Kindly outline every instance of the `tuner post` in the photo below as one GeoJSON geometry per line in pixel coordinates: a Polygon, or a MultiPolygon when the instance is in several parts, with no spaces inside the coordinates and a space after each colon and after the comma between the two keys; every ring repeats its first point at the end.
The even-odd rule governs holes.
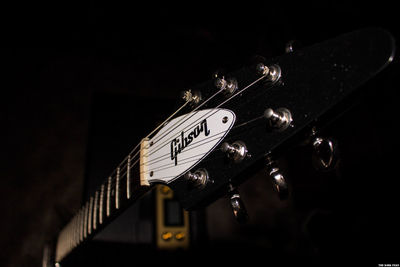
{"type": "Polygon", "coordinates": [[[258,63],[256,66],[256,72],[261,76],[266,76],[267,80],[274,83],[281,79],[281,67],[280,69],[279,65],[275,64],[268,66],[262,63],[258,63]]]}
{"type": "Polygon", "coordinates": [[[288,109],[284,108],[279,108],[275,110],[271,109],[273,108],[269,108],[265,110],[264,115],[264,116],[268,121],[269,126],[274,129],[280,131],[282,131],[288,128],[291,124],[293,120],[292,117],[291,113],[288,109]]]}
{"type": "Polygon", "coordinates": [[[221,148],[222,152],[226,153],[227,157],[236,163],[240,163],[247,155],[248,151],[246,146],[244,142],[240,141],[235,141],[234,143],[230,144],[226,142],[224,142],[221,146],[221,148]]]}
{"type": "Polygon", "coordinates": [[[190,172],[190,171],[185,174],[184,177],[190,184],[197,188],[204,188],[208,182],[209,181],[209,177],[208,173],[206,169],[201,168],[201,169],[196,170],[194,173],[190,172]]]}
{"type": "Polygon", "coordinates": [[[216,72],[214,75],[214,85],[220,90],[222,90],[225,95],[228,96],[232,95],[238,88],[238,83],[236,79],[232,77],[225,78],[225,76],[219,72],[216,72]]]}
{"type": "Polygon", "coordinates": [[[196,90],[194,91],[190,90],[192,89],[187,89],[189,90],[183,91],[181,93],[181,97],[184,101],[189,103],[194,106],[198,104],[202,99],[201,94],[201,92],[196,90]]]}

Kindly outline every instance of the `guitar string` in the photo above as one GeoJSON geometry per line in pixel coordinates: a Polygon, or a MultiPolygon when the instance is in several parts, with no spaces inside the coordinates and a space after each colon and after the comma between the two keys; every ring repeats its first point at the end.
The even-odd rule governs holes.
{"type": "MultiPolygon", "coordinates": [[[[73,216],[67,225],[63,230],[69,228],[68,232],[69,231],[73,231],[75,232],[74,236],[78,236],[77,231],[81,231],[82,225],[76,222],[79,218],[78,214],[80,214],[80,212],[85,212],[86,206],[89,205],[90,207],[90,200],[89,200],[85,202],[85,203],[78,211],[75,216],[73,216]],[[75,225],[79,225],[77,230],[75,225]]],[[[93,216],[93,211],[100,212],[100,208],[99,207],[100,203],[101,202],[97,201],[96,208],[93,203],[91,210],[90,208],[89,214],[87,219],[89,219],[89,216],[93,216]]],[[[198,160],[198,159],[194,157],[198,157],[200,155],[196,155],[181,161],[179,165],[183,164],[187,164],[198,160]],[[190,158],[195,158],[193,159],[190,158]]],[[[232,130],[241,127],[257,120],[263,118],[263,116],[260,116],[243,123],[232,128],[232,130]]],[[[71,247],[75,247],[75,246],[80,244],[82,242],[80,241],[76,241],[77,237],[74,238],[70,240],[72,240],[73,241],[69,241],[73,244],[69,246],[71,247]]],[[[206,162],[222,158],[224,155],[220,154],[222,155],[216,156],[215,156],[211,159],[206,160],[203,162],[206,162]]],[[[127,177],[126,172],[121,174],[120,175],[120,181],[127,177]]],[[[176,176],[164,176],[162,180],[175,177],[176,176]]],[[[89,223],[88,226],[92,228],[92,232],[94,230],[93,226],[95,222],[93,220],[93,223],[89,226],[89,223]]],[[[110,187],[113,189],[115,189],[114,183],[112,183],[110,187]]],[[[213,152],[220,150],[220,148],[216,149],[214,149],[213,152]]],[[[96,227],[101,224],[98,222],[96,222],[96,227]]],[[[214,135],[215,136],[222,133],[224,133],[223,132],[219,133],[214,135]]],[[[107,195],[107,193],[103,191],[103,194],[107,195]]],[[[105,200],[103,205],[107,205],[105,200]]],[[[97,197],[100,198],[100,192],[97,197]]],[[[87,237],[85,239],[91,234],[87,233],[87,237]]],[[[104,215],[105,211],[103,208],[103,213],[104,215]]],[[[108,183],[104,186],[108,186],[108,183]]],[[[113,200],[110,202],[114,202],[114,198],[113,200]]],[[[115,193],[114,191],[114,197],[115,195],[116,191],[115,193]]],[[[123,167],[127,167],[127,164],[126,166],[123,167]]],[[[160,170],[160,167],[159,169],[156,170],[160,170]]],[[[120,200],[123,201],[123,199],[120,200]]],[[[126,169],[128,168],[123,168],[126,169]]]]}
{"type": "MultiPolygon", "coordinates": [[[[217,106],[214,108],[217,108],[221,106],[229,101],[238,95],[242,93],[249,88],[258,82],[266,77],[266,75],[265,75],[263,76],[262,76],[251,83],[250,84],[239,91],[222,102],[217,106]]],[[[212,110],[210,111],[201,117],[202,118],[204,118],[206,116],[205,120],[206,119],[211,116],[218,111],[212,110]],[[210,112],[214,112],[212,115],[207,116],[210,112]]],[[[109,177],[111,176],[111,180],[116,180],[116,178],[114,178],[113,174],[117,171],[115,169],[112,174],[113,175],[108,176],[109,177]]],[[[131,169],[138,163],[139,159],[138,159],[132,164],[131,169]]],[[[139,150],[136,154],[140,152],[139,150]]],[[[120,178],[121,180],[121,176],[120,174],[120,178]]],[[[185,129],[188,128],[187,126],[185,129]]],[[[114,184],[116,183],[111,183],[114,184]]],[[[190,112],[189,114],[191,114],[190,112]]],[[[148,172],[150,172],[149,170],[148,172]]],[[[114,189],[113,187],[112,189],[114,189]]]]}
{"type": "MultiPolygon", "coordinates": [[[[120,173],[119,182],[124,182],[124,181],[127,177],[128,165],[123,165],[125,166],[120,167],[120,173]],[[122,170],[126,170],[125,172],[122,170]]],[[[188,164],[194,161],[199,161],[198,157],[204,154],[200,154],[200,155],[191,156],[190,158],[187,158],[179,163],[179,165],[186,164],[188,164]]],[[[105,186],[107,186],[107,191],[109,187],[111,191],[112,190],[115,190],[117,186],[116,183],[116,177],[111,176],[111,183],[110,187],[109,184],[108,186],[109,180],[108,178],[105,186]]],[[[216,140],[214,139],[210,140],[209,139],[213,137],[224,133],[224,131],[223,131],[197,143],[192,144],[195,145],[203,145],[209,142],[216,140]],[[209,140],[204,144],[203,142],[206,140],[209,140]]],[[[241,127],[261,118],[264,116],[260,116],[252,119],[239,125],[237,125],[230,130],[232,130],[241,127]]],[[[165,166],[165,165],[151,170],[154,171],[158,171],[167,169],[172,167],[165,166]]],[[[86,205],[90,205],[89,200],[82,206],[81,210],[86,209],[86,205]]],[[[132,165],[129,169],[131,169],[138,163],[139,159],[137,159],[132,165]]],[[[218,107],[230,100],[228,98],[227,100],[220,104],[218,107]]],[[[111,192],[109,193],[111,194],[113,193],[113,199],[116,194],[116,192],[111,192]]],[[[164,178],[160,180],[164,180],[170,177],[162,177],[164,178]]],[[[220,150],[221,149],[214,149],[213,152],[220,150]]],[[[77,220],[74,217],[71,220],[73,219],[77,220]]],[[[191,149],[195,147],[191,147],[190,149],[191,149]]],[[[222,156],[218,157],[216,158],[220,158],[222,156]]],[[[114,199],[111,201],[114,202],[114,199]]],[[[104,194],[108,194],[106,193],[104,192],[104,194]]]]}
{"type": "MultiPolygon", "coordinates": [[[[154,143],[159,141],[174,130],[176,125],[184,119],[183,123],[188,120],[196,114],[194,112],[223,91],[223,89],[221,89],[215,93],[205,101],[201,104],[198,106],[184,117],[173,125],[171,125],[168,132],[162,136],[157,140],[154,141],[152,140],[154,146],[154,143]],[[190,115],[189,119],[186,117],[190,115]]],[[[266,77],[268,75],[264,75],[254,81],[228,98],[217,106],[214,108],[217,108],[224,104],[254,85],[255,84],[266,77]]],[[[211,110],[198,119],[199,120],[206,116],[208,117],[204,118],[206,119],[216,113],[218,111],[211,110]],[[207,116],[211,112],[213,112],[211,115],[207,116]]],[[[153,148],[151,153],[154,153],[158,151],[160,147],[164,146],[164,145],[170,141],[167,140],[166,142],[160,145],[156,148],[153,148]]],[[[184,131],[190,127],[197,122],[193,122],[185,127],[183,130],[184,131]]],[[[125,162],[128,157],[128,155],[124,160],[124,161],[119,164],[119,167],[125,162]]],[[[110,176],[114,176],[113,175],[116,171],[115,169],[111,174],[110,176]]],[[[136,157],[140,151],[139,151],[135,153],[134,157],[136,157]]],[[[163,123],[159,126],[165,125],[164,124],[168,119],[163,123]]],[[[145,155],[146,157],[150,155],[149,153],[145,155]]],[[[142,143],[140,143],[135,147],[137,147],[142,143]]],[[[153,133],[157,130],[153,130],[152,133],[153,133]]],[[[151,146],[149,145],[150,146],[146,147],[147,149],[151,146]]],[[[173,117],[171,115],[169,118],[173,117]]],[[[176,111],[175,114],[177,113],[176,111]]]]}
{"type": "MultiPolygon", "coordinates": [[[[215,108],[217,108],[223,105],[252,86],[256,83],[265,78],[267,76],[262,76],[244,88],[221,103],[215,108]]],[[[148,135],[147,137],[154,133],[156,131],[163,125],[172,117],[177,113],[185,106],[189,103],[188,102],[187,100],[178,110],[169,117],[161,124],[148,135]]],[[[134,151],[138,148],[141,143],[141,141],[128,155],[119,165],[120,171],[125,168],[127,171],[127,165],[128,164],[124,165],[123,164],[133,152],[134,151]],[[120,166],[123,165],[122,167],[120,166]]],[[[199,108],[212,98],[218,94],[222,91],[222,89],[216,93],[211,97],[200,105],[190,113],[188,115],[190,114],[199,108]]],[[[82,210],[85,209],[89,202],[89,200],[85,202],[85,203],[79,210],[77,214],[82,210]]],[[[127,177],[126,172],[119,175],[121,176],[119,177],[120,181],[124,179],[124,177],[127,177]]],[[[112,178],[109,180],[116,180],[116,176],[115,178],[113,178],[113,174],[117,171],[115,170],[108,177],[112,178]]],[[[130,166],[130,170],[131,169],[138,163],[139,159],[138,159],[130,166]]],[[[185,163],[180,163],[182,164],[186,164],[192,161],[195,161],[199,159],[193,159],[195,160],[186,161],[184,160],[185,163]]],[[[116,185],[112,185],[116,183],[110,183],[112,184],[108,187],[115,189],[116,185]]],[[[75,219],[77,215],[76,215],[72,217],[71,221],[75,219]]],[[[161,140],[165,135],[164,136],[159,138],[157,141],[161,140]]],[[[139,151],[135,153],[134,158],[139,152],[141,151],[139,151]]],[[[204,115],[203,116],[203,117],[209,114],[211,111],[204,115]]],[[[188,125],[184,130],[191,126],[192,125],[188,125]]],[[[213,115],[214,113],[206,117],[207,118],[213,115]]],[[[108,183],[108,179],[110,178],[107,178],[107,185],[108,183]]],[[[215,151],[219,150],[220,149],[216,149],[215,151]]],[[[242,124],[240,126],[244,125],[246,124],[242,124]]],[[[185,120],[185,121],[189,119],[190,117],[189,118],[185,120]]],[[[176,125],[177,123],[173,124],[176,125]]],[[[209,141],[210,142],[214,140],[209,141]]],[[[195,114],[191,115],[192,116],[195,114]]],[[[182,120],[184,119],[183,117],[182,120]]],[[[252,121],[255,119],[251,120],[252,121]]],[[[194,157],[196,156],[191,156],[194,157]]],[[[68,223],[67,226],[69,225],[68,223]]]]}
{"type": "MultiPolygon", "coordinates": [[[[159,166],[150,170],[144,172],[140,172],[140,174],[144,173],[148,173],[166,169],[173,168],[177,166],[186,164],[193,161],[199,160],[199,156],[200,157],[205,154],[203,153],[199,153],[199,154],[186,158],[182,161],[176,165],[170,167],[170,163],[159,166]],[[189,161],[185,161],[191,158],[197,158],[189,161]]],[[[213,141],[216,140],[220,139],[220,137],[217,137],[210,140],[210,138],[221,135],[222,134],[226,132],[227,131],[222,131],[204,139],[196,143],[193,143],[193,146],[182,152],[180,153],[182,154],[186,152],[199,146],[201,146],[213,141]],[[206,141],[208,142],[203,142],[206,141]]],[[[261,116],[257,117],[242,123],[232,128],[231,131],[240,127],[242,127],[260,119],[264,119],[264,116],[261,116]]],[[[170,153],[168,153],[166,158],[159,159],[155,162],[151,163],[153,165],[166,159],[169,158],[170,153]]],[[[215,148],[212,152],[220,150],[220,148],[216,149],[215,148]]],[[[236,135],[233,135],[229,138],[232,138],[236,135]]]]}
{"type": "MultiPolygon", "coordinates": [[[[183,151],[181,154],[185,153],[197,147],[205,144],[209,142],[204,143],[202,143],[210,138],[224,134],[227,131],[221,131],[206,138],[198,142],[191,143],[191,146],[183,151]]],[[[147,161],[146,164],[154,164],[164,160],[169,157],[166,157],[172,154],[171,153],[167,153],[160,156],[151,160],[147,161]]],[[[242,127],[257,120],[265,118],[263,114],[262,116],[256,117],[240,124],[233,127],[232,127],[231,131],[237,128],[242,127]]],[[[210,141],[216,140],[217,139],[221,137],[219,137],[211,140],[210,141]]]]}
{"type": "MultiPolygon", "coordinates": [[[[189,163],[197,160],[199,159],[195,157],[201,157],[199,156],[204,155],[204,153],[202,153],[190,157],[185,159],[185,160],[179,162],[178,165],[174,166],[166,167],[165,165],[163,166],[159,166],[158,168],[150,170],[144,173],[148,173],[152,171],[157,171],[175,167],[181,165],[189,163]],[[194,159],[190,159],[191,158],[196,158],[194,159]]],[[[242,123],[236,126],[231,129],[232,130],[242,127],[256,121],[264,118],[264,116],[259,116],[242,123]]],[[[199,145],[203,145],[209,142],[211,142],[217,139],[219,139],[219,137],[211,140],[209,140],[210,138],[205,139],[195,144],[199,145]],[[204,143],[201,143],[204,142],[204,141],[208,141],[204,143]]],[[[120,182],[127,178],[126,171],[120,173],[120,182]]],[[[111,189],[115,189],[116,185],[112,180],[111,187],[111,189]]],[[[220,132],[210,137],[214,137],[223,133],[225,132],[220,132]]],[[[219,149],[221,148],[217,148],[212,151],[213,152],[221,150],[219,149]]],[[[233,138],[237,135],[237,133],[230,137],[233,138]]],[[[134,168],[133,164],[131,167],[130,165],[130,169],[134,168]]],[[[162,180],[166,178],[168,178],[163,176],[163,179],[159,179],[162,180]]],[[[108,184],[108,180],[105,185],[106,187],[108,184]]],[[[224,158],[224,155],[220,156],[224,158]]],[[[137,163],[139,159],[135,162],[137,163]]],[[[126,168],[123,169],[127,170],[126,168]]],[[[221,157],[216,157],[219,158],[221,157]]]]}
{"type": "MultiPolygon", "coordinates": [[[[184,131],[192,126],[193,124],[198,123],[199,120],[208,118],[217,112],[218,112],[218,110],[216,111],[213,109],[218,108],[246,90],[251,87],[258,82],[263,79],[268,75],[264,75],[262,76],[251,83],[234,94],[215,107],[216,108],[212,109],[207,113],[202,116],[197,120],[186,126],[182,131],[184,131]],[[212,112],[213,112],[210,116],[206,116],[212,112]]],[[[167,139],[166,142],[163,143],[156,148],[153,148],[152,151],[145,155],[146,156],[148,156],[158,151],[157,149],[161,147],[162,147],[169,142],[169,139],[167,139]]],[[[192,116],[187,119],[189,119],[196,114],[193,114],[192,116]]],[[[184,123],[186,121],[185,119],[184,123]]]]}
{"type": "MultiPolygon", "coordinates": [[[[135,150],[141,145],[141,141],[125,158],[119,165],[108,177],[111,177],[111,185],[110,190],[112,190],[116,188],[116,176],[113,175],[117,173],[117,169],[120,168],[120,173],[119,182],[123,182],[127,177],[127,164],[124,165],[128,158],[133,152],[135,150]],[[123,170],[126,169],[125,173],[123,170]],[[122,175],[121,173],[122,170],[122,175]]],[[[181,107],[170,116],[168,118],[149,134],[148,134],[146,138],[156,131],[185,106],[190,102],[186,101],[181,107]]],[[[197,106],[192,112],[196,111],[198,109],[209,101],[217,95],[223,91],[223,89],[221,89],[215,93],[201,104],[202,105],[197,106]]],[[[131,165],[130,168],[131,170],[139,161],[139,157],[135,160],[133,159],[139,154],[140,150],[135,153],[135,154],[132,158],[134,161],[131,165]]],[[[107,178],[105,183],[101,184],[103,185],[103,184],[108,187],[108,178],[107,178]]],[[[180,120],[181,121],[187,117],[189,115],[194,116],[189,113],[185,117],[180,120]]],[[[179,121],[169,128],[171,127],[173,131],[173,126],[180,122],[179,121]]],[[[100,184],[99,188],[102,186],[100,184]]],[[[95,191],[99,191],[99,189],[98,189],[95,191]]]]}
{"type": "MultiPolygon", "coordinates": [[[[185,115],[182,116],[182,118],[178,121],[172,125],[166,125],[170,128],[166,129],[167,132],[165,133],[156,140],[152,140],[152,144],[154,145],[155,144],[163,138],[170,133],[176,128],[175,126],[180,123],[180,124],[181,124],[193,117],[196,113],[193,113],[196,111],[201,107],[203,106],[209,101],[215,97],[223,91],[223,89],[221,89],[215,93],[205,101],[194,109],[189,113],[185,115]],[[191,117],[187,118],[189,116],[191,117]],[[179,122],[183,122],[181,123],[179,122]]],[[[149,146],[145,148],[147,149],[150,148],[150,144],[149,146]]],[[[144,155],[147,156],[149,155],[144,155]]],[[[159,145],[158,147],[160,147],[159,145]]],[[[154,147],[153,149],[155,149],[154,147]]]]}
{"type": "MultiPolygon", "coordinates": [[[[188,100],[182,105],[163,122],[149,133],[145,138],[147,138],[152,134],[155,132],[166,123],[181,110],[191,101],[188,100]]],[[[142,142],[139,142],[125,158],[119,164],[117,168],[123,164],[124,162],[128,160],[128,156],[129,158],[134,152],[140,146],[142,142]]],[[[133,157],[136,157],[140,151],[141,150],[137,151],[133,157]]],[[[116,168],[110,175],[111,176],[116,172],[116,168]]]]}
{"type": "MultiPolygon", "coordinates": [[[[233,130],[246,125],[257,120],[264,118],[263,114],[262,116],[256,117],[252,119],[242,123],[239,125],[234,126],[231,130],[233,130]]],[[[198,144],[198,143],[206,141],[210,138],[211,138],[217,135],[223,134],[225,131],[218,133],[206,138],[199,142],[193,144],[198,144]]],[[[125,179],[126,175],[126,171],[125,173],[122,173],[123,177],[120,177],[120,179],[125,179]]],[[[157,163],[158,162],[166,159],[160,159],[161,156],[156,159],[158,159],[157,163]]],[[[145,173],[148,173],[152,171],[155,171],[155,169],[151,169],[153,170],[146,171],[145,173]]],[[[169,157],[170,153],[166,154],[163,156],[169,157]]],[[[184,152],[189,150],[193,148],[194,147],[192,147],[188,149],[184,151],[184,152]]],[[[224,104],[225,103],[222,103],[218,105],[218,107],[224,104]]],[[[136,165],[137,163],[139,159],[138,158],[135,162],[136,165]]],[[[133,165],[129,168],[133,168],[135,166],[133,165]]],[[[212,141],[219,138],[214,138],[212,141]]],[[[208,143],[208,142],[201,144],[202,145],[208,143]]],[[[229,99],[227,99],[225,102],[229,101],[229,99]]],[[[172,168],[176,166],[174,166],[169,167],[172,168]]],[[[151,163],[154,164],[155,162],[151,163]]],[[[213,114],[209,115],[212,116],[212,115],[213,114]]],[[[143,164],[144,163],[140,164],[143,165],[143,164]]],[[[200,155],[195,155],[198,156],[200,155]]]]}
{"type": "MultiPolygon", "coordinates": [[[[147,138],[155,132],[161,127],[163,126],[185,106],[191,101],[187,100],[182,106],[171,115],[162,123],[145,137],[146,138],[147,138]]],[[[189,113],[185,115],[187,116],[190,115],[195,111],[204,105],[213,98],[217,95],[223,91],[223,89],[221,89],[215,93],[198,106],[193,110],[189,113]]],[[[127,160],[130,155],[141,145],[142,141],[135,146],[135,147],[124,159],[123,161],[119,163],[117,168],[124,164],[127,160]]],[[[131,160],[137,156],[140,152],[140,148],[131,158],[131,160]]],[[[113,176],[116,172],[116,169],[114,169],[109,176],[113,176]]],[[[173,126],[180,122],[178,120],[178,122],[174,124],[171,128],[171,132],[173,130],[173,126]]],[[[149,148],[151,146],[149,146],[145,148],[149,148]]],[[[184,117],[180,120],[185,119],[184,117]]]]}
{"type": "MultiPolygon", "coordinates": [[[[116,169],[114,169],[108,177],[112,176],[110,178],[116,180],[116,176],[115,178],[113,178],[116,173],[118,168],[120,168],[120,171],[127,167],[127,164],[124,165],[125,161],[126,162],[131,153],[132,154],[134,150],[138,148],[141,144],[141,141],[133,150],[133,151],[126,156],[124,160],[120,163],[116,169]]],[[[186,117],[182,118],[180,121],[181,121],[191,114],[195,111],[204,105],[213,98],[217,95],[223,91],[223,89],[221,89],[215,93],[210,97],[198,106],[190,113],[186,114],[186,117]]],[[[187,104],[189,103],[189,101],[185,101],[187,102],[182,106],[170,116],[162,123],[161,122],[160,126],[155,129],[149,134],[148,134],[146,138],[156,131],[163,125],[180,110],[187,104]]],[[[135,153],[131,159],[132,161],[132,158],[135,162],[131,163],[130,169],[131,169],[138,163],[139,159],[138,157],[135,161],[136,156],[140,153],[140,150],[135,153]]],[[[120,179],[124,177],[127,172],[125,172],[122,176],[120,173],[120,179]]],[[[172,126],[169,128],[172,128],[171,131],[173,130],[173,126],[177,124],[179,121],[176,123],[172,126]]],[[[100,184],[99,188],[102,186],[100,184]]],[[[97,191],[100,189],[95,190],[97,191]]],[[[108,183],[107,180],[106,183],[108,183]]]]}

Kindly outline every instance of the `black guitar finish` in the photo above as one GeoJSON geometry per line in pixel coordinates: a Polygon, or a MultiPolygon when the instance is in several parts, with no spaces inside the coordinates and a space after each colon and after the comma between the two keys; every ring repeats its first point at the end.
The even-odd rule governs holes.
{"type": "MultiPolygon", "coordinates": [[[[192,89],[201,92],[203,102],[209,100],[206,104],[198,103],[202,109],[223,108],[233,111],[236,115],[236,120],[230,132],[222,142],[226,142],[222,149],[217,147],[212,152],[190,171],[195,174],[197,169],[205,169],[201,173],[208,174],[208,182],[203,186],[194,186],[184,177],[179,177],[169,184],[174,190],[183,207],[187,209],[192,209],[206,205],[229,191],[234,194],[234,188],[248,177],[258,164],[265,164],[265,156],[271,153],[282,153],[299,138],[304,138],[308,129],[317,123],[321,125],[324,120],[342,113],[346,104],[358,93],[363,91],[356,89],[377,74],[393,60],[395,47],[394,40],[390,33],[376,28],[358,31],[263,62],[265,66],[279,66],[281,70],[281,78],[273,82],[261,75],[256,65],[247,67],[227,75],[236,79],[238,88],[235,92],[215,94],[218,90],[213,79],[192,89]],[[273,129],[266,119],[272,115],[266,109],[278,110],[284,108],[290,111],[292,119],[290,125],[279,130],[273,129]],[[228,158],[226,153],[233,142],[246,145],[248,152],[244,157],[234,161],[228,158]]],[[[125,188],[115,181],[123,178],[119,167],[102,185],[95,195],[91,197],[58,236],[58,261],[68,261],[73,254],[84,247],[92,237],[141,196],[151,188],[139,183],[139,165],[133,164],[133,168],[126,166],[131,172],[134,183],[125,188]],[[118,197],[123,196],[132,185],[132,197],[118,197]]],[[[240,199],[232,197],[232,199],[240,205],[240,199]]],[[[193,107],[185,111],[192,112],[193,107]]]]}
{"type": "MultiPolygon", "coordinates": [[[[305,136],[300,134],[318,121],[342,113],[347,102],[356,94],[363,90],[355,90],[387,66],[393,60],[395,49],[395,43],[391,34],[381,29],[372,28],[358,31],[341,36],[331,40],[289,53],[263,63],[268,66],[275,64],[280,66],[282,73],[280,81],[274,84],[266,83],[262,81],[251,86],[240,94],[219,107],[229,109],[236,113],[237,119],[233,128],[224,141],[230,143],[240,140],[246,144],[249,155],[243,161],[237,163],[227,160],[226,155],[219,149],[215,150],[193,169],[203,168],[207,169],[211,180],[204,188],[198,189],[190,188],[186,180],[182,178],[174,181],[171,185],[180,199],[183,206],[188,209],[206,205],[227,192],[229,184],[237,185],[249,174],[249,167],[258,164],[262,164],[264,156],[269,152],[280,153],[294,136],[305,136]],[[263,115],[267,108],[277,109],[282,107],[287,108],[291,112],[293,119],[292,125],[283,131],[276,131],[267,127],[267,122],[263,115]]],[[[255,66],[250,66],[228,75],[237,79],[239,86],[239,90],[249,85],[258,78],[255,66]]],[[[204,100],[217,91],[212,80],[193,89],[201,91],[204,100]]],[[[220,96],[209,103],[203,108],[212,108],[218,106],[228,98],[220,96]]]]}

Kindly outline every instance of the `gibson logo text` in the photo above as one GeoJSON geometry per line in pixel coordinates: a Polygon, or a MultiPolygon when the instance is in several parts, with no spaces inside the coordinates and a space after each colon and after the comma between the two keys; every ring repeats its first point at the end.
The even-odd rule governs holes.
{"type": "Polygon", "coordinates": [[[207,127],[207,121],[205,118],[204,120],[185,136],[185,135],[184,131],[182,131],[180,137],[176,138],[172,140],[170,145],[171,147],[171,160],[175,160],[175,165],[177,165],[178,161],[177,157],[188,145],[202,133],[204,132],[204,135],[207,136],[210,134],[210,130],[207,127]]]}

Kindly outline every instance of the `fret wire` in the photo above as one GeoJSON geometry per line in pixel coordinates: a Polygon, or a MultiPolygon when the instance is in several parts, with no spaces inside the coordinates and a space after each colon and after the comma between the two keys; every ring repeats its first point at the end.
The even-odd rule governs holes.
{"type": "Polygon", "coordinates": [[[97,219],[98,205],[97,207],[98,203],[98,196],[99,198],[98,190],[96,190],[94,198],[93,216],[93,230],[96,230],[97,226],[97,219]]]}
{"type": "MultiPolygon", "coordinates": [[[[120,177],[121,177],[120,180],[123,181],[121,180],[125,179],[126,175],[127,172],[125,172],[121,174],[120,177]]],[[[137,166],[136,165],[139,161],[139,159],[138,159],[132,164],[134,165],[130,166],[130,171],[133,167],[137,166]]],[[[112,182],[111,184],[111,189],[114,189],[115,188],[112,182]]],[[[114,178],[115,177],[110,176],[109,178],[111,177],[112,181],[115,181],[114,178]]]]}
{"type": "MultiPolygon", "coordinates": [[[[162,123],[146,136],[147,137],[148,137],[158,130],[160,128],[166,123],[182,109],[191,101],[188,100],[171,115],[162,123]]],[[[130,157],[136,149],[140,146],[142,142],[139,142],[134,148],[128,155],[128,156],[124,158],[124,160],[118,165],[121,166],[127,159],[128,161],[128,157],[130,157]]],[[[207,99],[207,100],[197,107],[198,108],[206,103],[206,102],[211,99],[207,99]]],[[[139,154],[140,150],[139,148],[139,152],[138,150],[133,157],[137,156],[139,154]]],[[[115,170],[111,173],[110,177],[111,176],[114,174],[115,170]]],[[[222,91],[221,89],[220,91],[222,91]]]]}
{"type": "Polygon", "coordinates": [[[99,216],[99,224],[102,224],[103,222],[103,214],[104,198],[104,184],[101,185],[100,197],[100,201],[99,216]]]}
{"type": "MultiPolygon", "coordinates": [[[[141,142],[128,154],[128,156],[124,158],[124,159],[118,166],[118,168],[113,170],[110,176],[112,177],[117,171],[119,167],[120,168],[120,172],[123,168],[127,167],[127,165],[123,165],[125,161],[130,160],[131,160],[131,154],[140,146],[141,142]]],[[[187,104],[188,104],[188,101],[186,101],[185,104],[184,104],[168,118],[148,135],[146,136],[148,137],[152,134],[163,125],[167,122],[187,104]]],[[[192,112],[196,110],[205,104],[210,100],[220,93],[223,90],[221,89],[196,108],[192,111],[192,112]]],[[[141,150],[137,151],[133,157],[137,156],[140,152],[140,151],[141,150]]],[[[154,142],[156,142],[162,139],[164,136],[159,139],[154,142]]],[[[134,164],[136,164],[139,160],[140,159],[136,160],[134,164]]],[[[181,118],[183,119],[187,118],[185,117],[186,118],[181,118]]],[[[187,114],[188,115],[191,113],[187,114]]],[[[188,127],[191,125],[187,126],[188,127]]]]}
{"type": "Polygon", "coordinates": [[[110,207],[111,201],[110,203],[111,197],[111,186],[112,178],[110,175],[108,178],[107,187],[107,191],[106,208],[106,216],[109,217],[110,215],[110,211],[111,205],[110,207]]]}
{"type": "MultiPolygon", "coordinates": [[[[107,189],[107,216],[110,216],[111,202],[110,204],[111,192],[113,186],[114,174],[117,173],[117,177],[115,178],[116,198],[116,207],[119,207],[119,189],[120,181],[124,179],[125,174],[121,178],[121,174],[125,168],[126,169],[125,173],[129,181],[130,186],[130,169],[140,161],[139,157],[135,162],[131,168],[131,164],[123,165],[127,160],[131,161],[132,157],[131,156],[134,152],[142,143],[141,141],[128,155],[111,174],[108,178],[107,189]]],[[[82,241],[87,236],[88,224],[91,217],[90,213],[93,202],[93,197],[91,197],[90,202],[86,202],[83,208],[80,209],[76,218],[77,224],[79,227],[79,240],[82,241]]],[[[68,239],[71,232],[72,223],[67,225],[60,233],[57,245],[56,258],[62,259],[65,254],[69,252],[71,245],[67,246],[72,242],[68,239]]],[[[233,95],[218,105],[217,108],[224,104],[244,91],[262,79],[266,78],[266,75],[256,80],[233,95]]],[[[102,183],[101,188],[100,204],[104,204],[104,191],[105,185],[102,183]]],[[[154,143],[160,141],[172,131],[173,127],[168,128],[170,129],[166,129],[167,133],[155,140],[154,143]]],[[[103,223],[103,205],[100,205],[99,219],[100,223],[103,223]]],[[[193,112],[206,103],[212,98],[220,92],[218,92],[209,98],[199,106],[192,111],[193,112]]],[[[171,118],[184,106],[189,102],[187,102],[166,120],[166,122],[171,118]]],[[[165,124],[163,123],[150,133],[147,137],[148,137],[165,124]]],[[[153,149],[150,153],[155,153],[161,145],[159,145],[157,149],[153,149]]],[[[140,150],[134,154],[133,158],[137,156],[140,152],[140,150]]],[[[181,119],[185,119],[189,116],[194,116],[189,114],[181,119]]],[[[130,197],[130,188],[129,190],[129,194],[126,195],[130,197]]],[[[190,127],[193,123],[185,127],[190,127]]],[[[91,227],[91,222],[88,226],[91,227]]]]}
{"type": "Polygon", "coordinates": [[[76,234],[76,222],[77,220],[75,215],[72,221],[72,247],[76,247],[77,243],[76,234]]]}
{"type": "MultiPolygon", "coordinates": [[[[126,185],[127,199],[130,199],[131,195],[130,186],[131,181],[130,180],[130,168],[131,160],[130,155],[128,155],[127,166],[126,171],[127,169],[126,173],[126,177],[127,181],[126,185]]],[[[124,177],[124,175],[121,176],[124,177]]]]}
{"type": "Polygon", "coordinates": [[[91,234],[92,230],[92,223],[93,207],[93,202],[94,200],[92,196],[90,198],[89,204],[89,208],[88,221],[87,228],[88,234],[91,234]]]}
{"type": "Polygon", "coordinates": [[[88,208],[88,202],[86,202],[84,206],[84,214],[83,221],[84,219],[83,224],[83,238],[85,239],[87,236],[87,224],[88,208]]]}
{"type": "Polygon", "coordinates": [[[81,208],[79,212],[80,213],[79,216],[79,239],[81,243],[83,240],[83,219],[82,221],[83,217],[83,211],[81,208]]]}
{"type": "MultiPolygon", "coordinates": [[[[249,85],[243,88],[243,89],[239,91],[242,92],[246,90],[250,87],[264,78],[266,77],[264,76],[254,81],[249,85]]],[[[146,155],[147,156],[148,156],[154,153],[159,150],[162,146],[166,144],[168,141],[159,145],[146,155]]],[[[207,119],[218,111],[211,110],[200,118],[204,118],[206,116],[207,119]]],[[[168,136],[169,133],[171,133],[172,129],[168,132],[158,139],[153,141],[154,144],[159,141],[163,139],[164,137],[168,136]]],[[[195,114],[190,113],[187,115],[192,114],[188,119],[187,116],[186,116],[179,121],[177,122],[181,122],[182,120],[186,121],[191,118],[195,114]]],[[[239,94],[237,93],[220,104],[218,107],[224,104],[237,95],[239,94]]],[[[184,130],[185,130],[192,126],[195,122],[193,122],[184,128],[184,130]]],[[[119,167],[129,158],[127,157],[120,163],[119,167]]],[[[213,97],[217,95],[219,91],[218,92],[208,99],[209,100],[213,97]]],[[[114,170],[111,176],[117,171],[115,170],[114,170]]],[[[141,151],[139,151],[133,156],[135,156],[141,151]]],[[[198,109],[194,109],[192,112],[196,110],[198,109]]],[[[176,125],[177,123],[173,124],[176,125]]],[[[135,162],[136,163],[139,159],[135,162]]],[[[130,156],[130,155],[131,154],[127,155],[130,156]]],[[[169,127],[172,128],[174,127],[169,127]]],[[[123,166],[124,167],[127,165],[123,166]]]]}
{"type": "Polygon", "coordinates": [[[119,209],[119,195],[120,179],[120,169],[118,166],[117,171],[115,183],[115,208],[118,209],[119,209]]]}

